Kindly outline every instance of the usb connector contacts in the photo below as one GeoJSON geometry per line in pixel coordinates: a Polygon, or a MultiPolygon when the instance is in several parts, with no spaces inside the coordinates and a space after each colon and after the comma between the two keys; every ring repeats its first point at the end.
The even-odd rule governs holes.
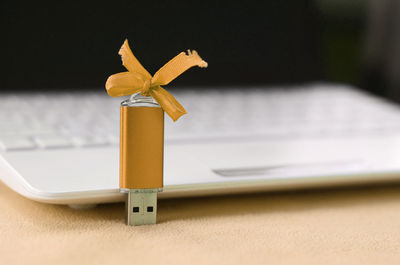
{"type": "Polygon", "coordinates": [[[156,224],[157,210],[157,197],[158,189],[129,189],[126,205],[126,220],[128,225],[132,225],[136,226],[139,225],[156,224]]]}

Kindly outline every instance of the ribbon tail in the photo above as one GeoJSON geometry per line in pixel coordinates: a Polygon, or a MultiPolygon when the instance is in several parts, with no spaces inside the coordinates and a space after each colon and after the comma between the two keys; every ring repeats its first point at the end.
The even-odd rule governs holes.
{"type": "Polygon", "coordinates": [[[139,92],[142,88],[144,83],[143,77],[137,73],[126,72],[122,72],[110,76],[107,80],[105,86],[108,94],[113,97],[117,97],[129,95],[139,92]]]}
{"type": "Polygon", "coordinates": [[[129,71],[138,73],[145,77],[147,79],[151,79],[152,77],[149,72],[145,69],[133,54],[129,46],[128,41],[126,38],[123,44],[120,49],[118,54],[121,55],[122,63],[125,68],[129,71]]]}
{"type": "Polygon", "coordinates": [[[150,90],[150,93],[153,98],[157,101],[165,112],[170,116],[173,121],[177,121],[181,116],[187,113],[183,106],[167,91],[160,86],[158,86],[150,90]]]}
{"type": "Polygon", "coordinates": [[[157,85],[165,85],[169,83],[184,72],[190,68],[194,66],[207,67],[208,64],[200,57],[196,51],[190,51],[189,49],[187,54],[182,52],[176,56],[168,62],[161,68],[155,73],[152,79],[152,84],[157,85]]]}

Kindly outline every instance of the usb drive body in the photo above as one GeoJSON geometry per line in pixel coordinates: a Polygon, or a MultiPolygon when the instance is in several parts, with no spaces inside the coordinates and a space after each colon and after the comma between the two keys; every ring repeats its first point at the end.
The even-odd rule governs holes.
{"type": "Polygon", "coordinates": [[[136,94],[121,103],[120,110],[120,184],[121,192],[127,193],[126,210],[126,220],[128,225],[134,225],[155,224],[157,213],[157,193],[163,188],[163,160],[164,138],[164,112],[157,102],[152,98],[136,94]]]}

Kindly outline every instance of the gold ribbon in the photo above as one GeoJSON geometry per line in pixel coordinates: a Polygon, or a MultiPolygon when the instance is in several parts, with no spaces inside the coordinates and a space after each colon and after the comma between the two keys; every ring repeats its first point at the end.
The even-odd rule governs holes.
{"type": "Polygon", "coordinates": [[[196,51],[192,51],[188,50],[187,53],[182,52],[169,61],[155,73],[153,77],[150,74],[140,63],[133,54],[130,48],[127,40],[125,40],[119,51],[119,55],[121,55],[123,65],[128,71],[115,74],[110,76],[107,80],[105,85],[108,94],[113,97],[117,97],[129,95],[140,92],[144,96],[151,96],[159,103],[162,108],[175,122],[178,118],[187,113],[183,106],[168,92],[164,88],[160,87],[169,83],[188,69],[194,66],[207,67],[207,62],[203,61],[196,51]]]}

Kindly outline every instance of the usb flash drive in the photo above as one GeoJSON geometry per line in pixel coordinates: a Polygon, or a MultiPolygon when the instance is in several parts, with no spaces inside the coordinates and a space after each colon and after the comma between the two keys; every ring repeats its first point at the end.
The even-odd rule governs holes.
{"type": "Polygon", "coordinates": [[[140,63],[132,53],[127,40],[125,40],[119,51],[123,64],[128,71],[111,75],[107,80],[105,86],[108,94],[113,97],[117,97],[131,95],[129,99],[122,102],[120,108],[120,190],[127,193],[126,212],[128,225],[134,225],[155,224],[157,216],[157,193],[163,188],[163,158],[164,136],[164,110],[174,122],[187,113],[183,106],[166,90],[161,86],[166,85],[188,69],[194,66],[207,67],[207,63],[203,61],[196,51],[181,52],[162,67],[152,76],[140,63]]]}
{"type": "Polygon", "coordinates": [[[126,211],[126,221],[128,225],[136,225],[155,224],[157,215],[157,193],[163,188],[163,158],[164,136],[164,112],[158,103],[151,97],[145,97],[139,93],[120,103],[120,186],[121,192],[127,192],[126,211]]]}

